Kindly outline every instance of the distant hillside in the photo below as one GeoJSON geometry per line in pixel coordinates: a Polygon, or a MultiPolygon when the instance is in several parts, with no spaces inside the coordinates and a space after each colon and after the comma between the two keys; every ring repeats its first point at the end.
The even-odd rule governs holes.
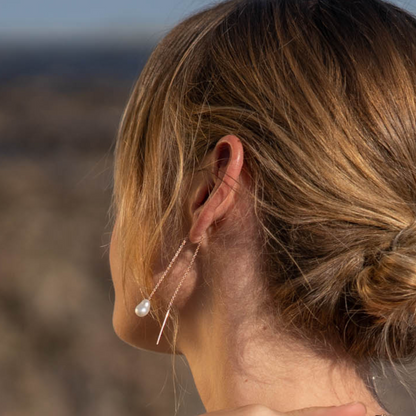
{"type": "Polygon", "coordinates": [[[77,46],[61,46],[18,48],[0,48],[1,63],[0,68],[0,83],[18,78],[40,76],[67,77],[71,79],[79,79],[93,77],[107,77],[125,79],[131,79],[139,73],[144,65],[151,51],[151,46],[146,47],[140,46],[136,48],[130,47],[115,49],[101,47],[97,48],[89,47],[77,46]]]}
{"type": "Polygon", "coordinates": [[[108,149],[114,140],[121,116],[131,90],[151,51],[151,47],[115,49],[71,47],[65,48],[50,47],[24,50],[1,50],[0,81],[0,156],[11,156],[15,154],[34,154],[45,155],[58,151],[79,151],[84,152],[108,149]]]}

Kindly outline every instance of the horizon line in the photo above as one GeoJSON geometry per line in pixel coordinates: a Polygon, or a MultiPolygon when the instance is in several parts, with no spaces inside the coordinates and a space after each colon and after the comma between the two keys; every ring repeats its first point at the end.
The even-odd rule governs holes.
{"type": "Polygon", "coordinates": [[[16,48],[51,47],[109,47],[150,47],[156,45],[170,30],[175,25],[152,25],[152,26],[126,30],[120,29],[85,31],[57,31],[53,32],[49,31],[26,31],[18,33],[12,33],[0,30],[0,49],[7,49],[11,47],[16,48]]]}

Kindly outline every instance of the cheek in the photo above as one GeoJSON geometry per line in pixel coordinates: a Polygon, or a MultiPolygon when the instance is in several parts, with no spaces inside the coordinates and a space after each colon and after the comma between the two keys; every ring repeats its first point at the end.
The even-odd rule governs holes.
{"type": "Polygon", "coordinates": [[[137,329],[138,319],[134,312],[137,299],[134,299],[135,287],[130,287],[132,284],[132,278],[131,280],[127,274],[126,279],[127,286],[123,287],[121,255],[117,238],[117,234],[113,232],[110,244],[109,256],[111,275],[115,293],[115,298],[112,321],[114,331],[119,338],[128,343],[134,345],[134,334],[137,329]]]}
{"type": "Polygon", "coordinates": [[[110,245],[109,256],[110,268],[115,294],[115,300],[113,312],[113,323],[114,329],[117,334],[120,332],[120,327],[125,320],[125,316],[127,312],[126,307],[126,303],[124,297],[124,292],[122,283],[121,262],[121,258],[120,254],[117,240],[117,236],[115,232],[113,232],[110,245]]]}
{"type": "MultiPolygon", "coordinates": [[[[122,280],[121,256],[116,234],[113,232],[110,244],[109,257],[111,273],[115,294],[115,300],[112,321],[114,331],[119,338],[125,342],[137,348],[172,354],[173,352],[169,343],[162,337],[158,346],[156,342],[160,329],[160,324],[150,316],[143,318],[139,318],[134,312],[136,305],[143,299],[131,275],[127,271],[125,289],[122,280]]],[[[179,354],[179,349],[176,347],[175,353],[179,354]]]]}
{"type": "Polygon", "coordinates": [[[120,269],[119,262],[120,264],[119,254],[117,250],[117,244],[115,232],[113,231],[110,244],[109,256],[110,270],[114,286],[116,286],[116,282],[121,279],[119,277],[120,269]]]}
{"type": "MultiPolygon", "coordinates": [[[[119,247],[117,234],[113,232],[110,244],[109,257],[111,275],[114,287],[115,293],[115,308],[118,308],[122,304],[124,305],[126,303],[125,296],[133,293],[135,288],[131,287],[133,280],[128,273],[125,277],[127,284],[125,288],[123,284],[122,267],[122,260],[121,253],[119,247]]],[[[130,304],[134,299],[128,299],[130,304]]]]}
{"type": "Polygon", "coordinates": [[[110,270],[113,283],[115,291],[116,301],[117,303],[117,298],[121,298],[125,296],[123,295],[122,272],[122,259],[119,241],[117,222],[115,223],[111,237],[109,252],[109,256],[110,270]]]}

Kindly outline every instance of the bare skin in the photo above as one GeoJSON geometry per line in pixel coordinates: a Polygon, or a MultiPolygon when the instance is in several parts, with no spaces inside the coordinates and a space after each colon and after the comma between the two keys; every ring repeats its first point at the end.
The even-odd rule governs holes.
{"type": "Polygon", "coordinates": [[[302,409],[284,413],[275,411],[263,405],[248,405],[229,410],[229,409],[208,413],[199,416],[363,416],[367,413],[365,407],[360,403],[353,403],[342,406],[332,407],[315,407],[302,409]]]}
{"type": "MultiPolygon", "coordinates": [[[[313,351],[284,337],[270,319],[259,311],[262,291],[256,269],[256,261],[260,248],[256,245],[254,215],[248,201],[241,192],[251,186],[250,178],[244,169],[244,152],[241,142],[236,136],[228,135],[219,140],[215,149],[207,157],[213,174],[208,181],[207,176],[200,172],[193,178],[185,208],[188,215],[187,229],[183,230],[183,235],[189,235],[189,240],[157,293],[167,305],[190,261],[198,242],[203,238],[196,260],[174,302],[179,314],[179,328],[176,351],[186,356],[202,401],[211,416],[274,416],[294,411],[306,416],[331,415],[376,415],[385,413],[366,388],[363,382],[348,364],[336,364],[315,355],[313,351]],[[358,400],[365,405],[345,413],[331,413],[334,409],[309,409],[315,407],[339,406],[358,400]],[[257,403],[263,405],[256,408],[245,407],[257,403]]],[[[159,345],[154,345],[160,328],[150,315],[138,319],[133,309],[142,298],[139,290],[127,276],[126,298],[121,288],[119,249],[117,233],[113,232],[110,250],[110,262],[116,295],[113,319],[114,330],[122,340],[138,348],[161,352],[170,353],[170,347],[163,336],[159,345]]],[[[168,264],[154,264],[154,283],[156,284],[168,264]]]]}

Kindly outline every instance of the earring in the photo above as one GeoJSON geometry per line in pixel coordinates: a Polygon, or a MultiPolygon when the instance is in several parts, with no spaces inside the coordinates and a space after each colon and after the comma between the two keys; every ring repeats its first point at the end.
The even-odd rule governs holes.
{"type": "MultiPolygon", "coordinates": [[[[135,311],[136,315],[140,317],[144,317],[149,313],[151,304],[150,305],[150,301],[159,286],[168,273],[172,265],[176,259],[183,248],[187,240],[186,236],[181,245],[175,254],[164,273],[155,286],[148,298],[149,299],[144,299],[136,306],[135,311]]],[[[176,296],[183,282],[190,270],[194,262],[196,256],[199,250],[201,244],[204,237],[202,237],[198,245],[187,269],[177,287],[169,303],[167,312],[164,319],[156,344],[158,345],[166,322],[170,312],[171,307],[176,296]]]]}

